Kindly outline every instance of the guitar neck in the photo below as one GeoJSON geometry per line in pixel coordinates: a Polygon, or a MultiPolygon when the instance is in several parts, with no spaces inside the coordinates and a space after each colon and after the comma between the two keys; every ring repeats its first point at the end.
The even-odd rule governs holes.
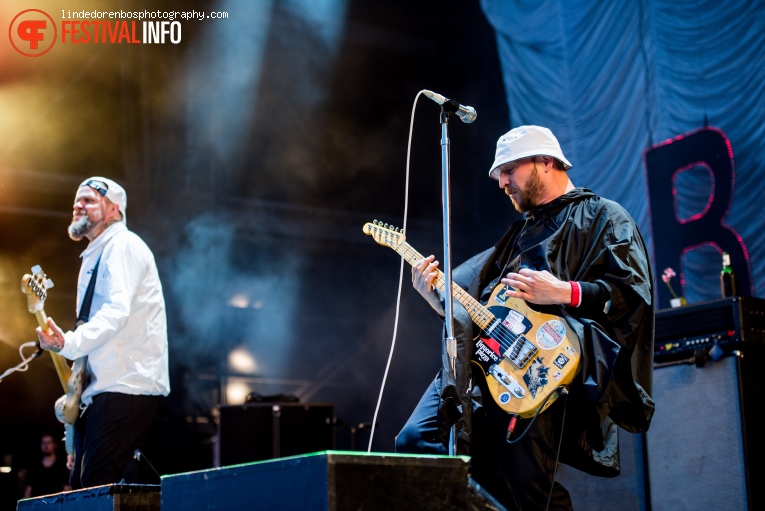
{"type": "MultiPolygon", "coordinates": [[[[56,372],[65,393],[68,391],[68,382],[72,372],[66,361],[66,359],[57,353],[50,351],[51,357],[53,361],[56,372]]],[[[43,310],[37,310],[34,314],[41,329],[48,331],[47,316],[43,310]]]]}
{"type": "MultiPolygon", "coordinates": [[[[480,328],[485,329],[494,321],[495,317],[490,311],[458,285],[452,282],[452,296],[464,306],[471,318],[480,328]]],[[[410,265],[413,265],[424,257],[409,244],[405,242],[394,248],[410,265]]],[[[446,285],[446,276],[441,270],[437,270],[438,275],[434,286],[441,291],[445,293],[446,285]]]]}

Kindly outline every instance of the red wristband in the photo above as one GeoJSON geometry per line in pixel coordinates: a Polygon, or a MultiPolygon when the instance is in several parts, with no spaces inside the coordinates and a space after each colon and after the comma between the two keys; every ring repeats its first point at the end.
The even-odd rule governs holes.
{"type": "Polygon", "coordinates": [[[581,288],[579,283],[575,281],[570,281],[571,289],[572,293],[571,297],[571,301],[568,306],[575,307],[580,307],[582,299],[581,294],[581,288]]]}

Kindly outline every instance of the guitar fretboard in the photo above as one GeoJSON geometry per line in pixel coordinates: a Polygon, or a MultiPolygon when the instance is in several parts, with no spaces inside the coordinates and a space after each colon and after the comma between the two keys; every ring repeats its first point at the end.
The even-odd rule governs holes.
{"type": "MultiPolygon", "coordinates": [[[[452,282],[452,296],[460,302],[465,308],[474,322],[482,329],[485,329],[496,319],[493,313],[491,312],[463,289],[452,282]]],[[[409,244],[405,242],[392,244],[388,245],[398,252],[411,265],[413,265],[424,257],[409,244]]],[[[436,288],[444,292],[446,287],[446,276],[441,270],[437,270],[438,276],[435,285],[436,288]]]]}

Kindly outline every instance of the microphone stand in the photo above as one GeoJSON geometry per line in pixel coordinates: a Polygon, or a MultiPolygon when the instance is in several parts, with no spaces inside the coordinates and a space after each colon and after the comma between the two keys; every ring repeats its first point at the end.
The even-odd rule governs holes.
{"type": "MultiPolygon", "coordinates": [[[[444,265],[442,270],[445,276],[445,296],[444,301],[446,334],[445,339],[445,349],[450,361],[450,367],[456,383],[456,359],[457,355],[456,340],[453,333],[453,307],[450,234],[450,142],[448,136],[448,130],[449,114],[456,112],[456,107],[448,102],[442,105],[440,117],[441,128],[442,184],[443,230],[443,259],[444,265]]],[[[449,445],[449,455],[454,456],[456,452],[456,424],[450,428],[449,445]]]]}

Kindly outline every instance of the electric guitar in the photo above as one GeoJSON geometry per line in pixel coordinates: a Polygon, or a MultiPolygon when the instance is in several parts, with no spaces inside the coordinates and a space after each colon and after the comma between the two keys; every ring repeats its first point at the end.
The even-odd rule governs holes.
{"type": "MultiPolygon", "coordinates": [[[[464,306],[473,321],[482,331],[474,341],[474,354],[472,362],[481,367],[488,389],[497,405],[508,413],[527,419],[544,410],[559,397],[559,389],[572,381],[579,369],[580,353],[580,342],[578,336],[568,326],[564,318],[535,311],[523,300],[507,296],[510,287],[500,283],[494,288],[486,307],[457,285],[452,282],[452,297],[464,306]]],[[[364,224],[363,231],[379,244],[394,249],[412,266],[424,257],[406,242],[403,233],[395,227],[376,222],[364,224]]],[[[439,270],[434,287],[445,293],[446,283],[444,273],[439,270]]]]}
{"type": "MultiPolygon", "coordinates": [[[[74,424],[79,414],[79,404],[84,384],[84,374],[86,362],[86,357],[78,358],[70,368],[65,358],[54,352],[50,351],[54,365],[65,394],[58,399],[55,404],[55,412],[58,420],[65,425],[65,445],[67,454],[73,454],[74,430],[74,424]]],[[[44,303],[47,297],[47,290],[53,287],[53,282],[45,275],[40,266],[36,265],[32,269],[32,275],[25,274],[22,279],[21,289],[27,296],[28,310],[35,315],[41,329],[48,331],[47,317],[44,311],[44,303]]]]}

